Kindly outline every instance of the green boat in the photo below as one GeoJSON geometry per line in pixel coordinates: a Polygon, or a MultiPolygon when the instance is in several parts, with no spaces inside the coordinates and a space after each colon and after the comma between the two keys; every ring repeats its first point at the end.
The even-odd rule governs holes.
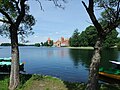
{"type": "Polygon", "coordinates": [[[99,76],[101,76],[112,79],[120,80],[120,73],[119,64],[120,66],[119,62],[113,61],[109,61],[116,66],[113,67],[108,69],[106,69],[103,67],[99,68],[99,76]]]}
{"type": "MultiPolygon", "coordinates": [[[[7,58],[0,58],[0,72],[10,72],[11,66],[11,57],[7,58]]],[[[20,71],[24,71],[24,63],[19,63],[19,69],[20,71]]]]}
{"type": "Polygon", "coordinates": [[[9,62],[11,62],[11,57],[7,58],[0,58],[0,62],[4,61],[9,62]]]}

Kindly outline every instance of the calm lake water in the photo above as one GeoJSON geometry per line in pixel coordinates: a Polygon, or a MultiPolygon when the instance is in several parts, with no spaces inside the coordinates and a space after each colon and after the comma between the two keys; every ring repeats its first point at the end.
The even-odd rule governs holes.
{"type": "MultiPolygon", "coordinates": [[[[21,62],[25,62],[25,69],[26,73],[33,74],[38,74],[49,75],[57,77],[62,79],[62,80],[74,82],[87,82],[88,77],[88,73],[90,61],[92,56],[93,50],[86,50],[78,49],[60,48],[54,47],[50,48],[46,47],[35,47],[29,46],[27,47],[20,47],[20,60],[21,62]]],[[[113,60],[120,61],[120,51],[113,49],[109,49],[111,50],[104,50],[102,51],[102,55],[101,66],[103,66],[107,68],[108,68],[112,65],[109,64],[109,60],[113,60]]],[[[0,47],[0,57],[10,57],[11,48],[9,47],[0,47]]]]}

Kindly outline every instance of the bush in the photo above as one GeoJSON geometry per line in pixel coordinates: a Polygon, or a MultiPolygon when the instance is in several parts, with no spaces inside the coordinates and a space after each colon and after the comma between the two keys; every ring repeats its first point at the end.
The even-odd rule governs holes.
{"type": "Polygon", "coordinates": [[[118,50],[120,50],[120,41],[117,45],[118,50]]]}
{"type": "Polygon", "coordinates": [[[40,44],[39,43],[35,43],[36,48],[37,47],[40,47],[40,44]]]}

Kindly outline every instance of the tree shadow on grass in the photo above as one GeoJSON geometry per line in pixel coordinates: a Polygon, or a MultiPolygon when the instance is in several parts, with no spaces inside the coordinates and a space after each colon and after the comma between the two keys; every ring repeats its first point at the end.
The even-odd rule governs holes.
{"type": "Polygon", "coordinates": [[[4,79],[9,77],[9,74],[0,74],[0,80],[4,80],[4,79]]]}
{"type": "Polygon", "coordinates": [[[85,90],[86,84],[82,83],[77,83],[76,81],[76,83],[64,81],[64,85],[65,84],[67,89],[70,90],[85,90]]]}
{"type": "Polygon", "coordinates": [[[25,84],[27,80],[28,80],[33,76],[30,74],[20,74],[20,87],[25,84]]]}

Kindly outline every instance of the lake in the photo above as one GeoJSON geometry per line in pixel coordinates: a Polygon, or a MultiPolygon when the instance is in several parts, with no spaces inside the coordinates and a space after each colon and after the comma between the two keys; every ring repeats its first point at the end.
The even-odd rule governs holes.
{"type": "MultiPolygon", "coordinates": [[[[92,56],[93,50],[74,49],[67,48],[47,47],[42,47],[26,46],[28,47],[24,46],[23,47],[19,47],[20,51],[20,60],[21,62],[25,62],[25,68],[26,73],[32,74],[36,74],[49,75],[57,77],[62,79],[62,80],[74,82],[87,82],[88,78],[88,74],[90,62],[92,56]]],[[[103,66],[107,68],[111,67],[110,63],[109,65],[109,60],[113,60],[120,61],[120,51],[119,51],[115,49],[110,49],[108,50],[104,50],[102,51],[101,66],[103,66]]],[[[1,46],[0,49],[0,57],[10,57],[11,55],[11,48],[9,47],[5,47],[1,46]]]]}

